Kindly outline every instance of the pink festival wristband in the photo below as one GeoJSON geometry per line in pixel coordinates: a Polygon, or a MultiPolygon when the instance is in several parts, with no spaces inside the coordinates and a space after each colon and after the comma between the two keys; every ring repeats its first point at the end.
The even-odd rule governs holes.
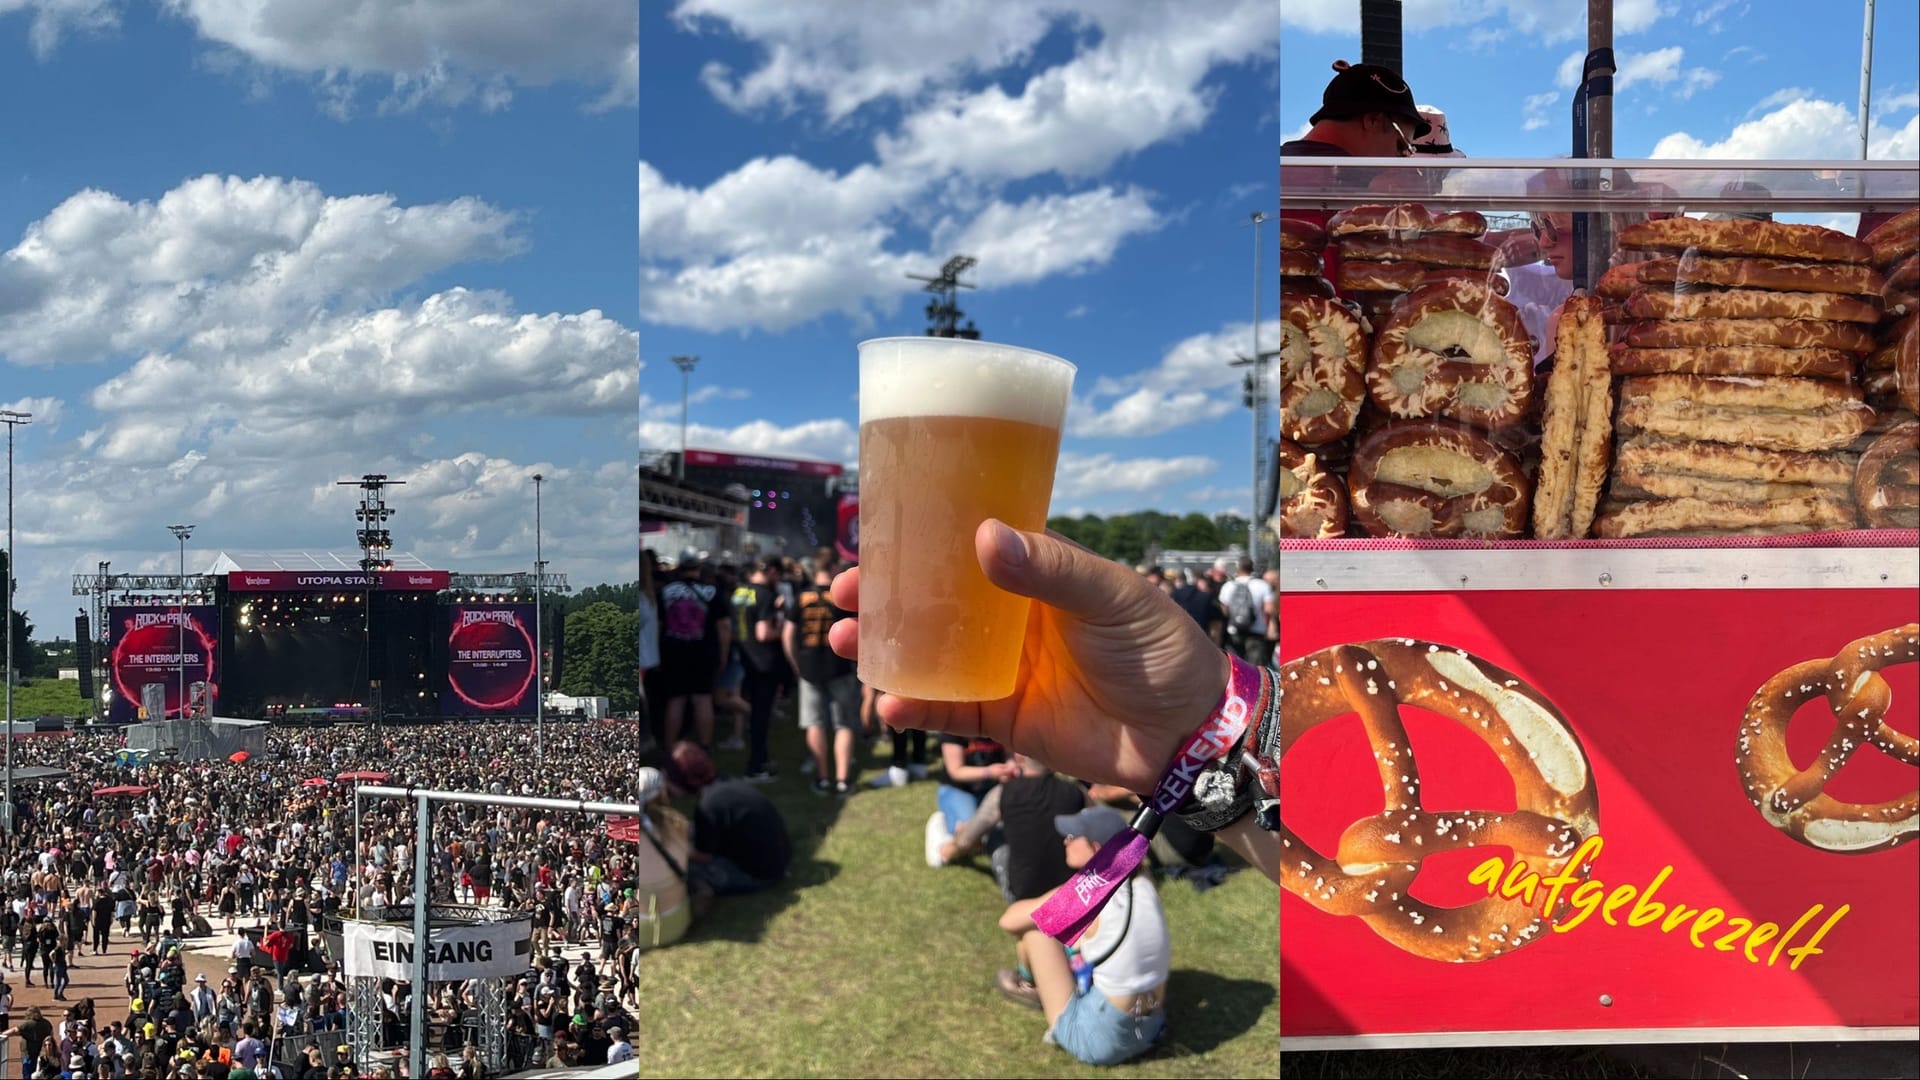
{"type": "Polygon", "coordinates": [[[1036,927],[1067,946],[1076,942],[1098,915],[1114,891],[1138,868],[1162,819],[1179,807],[1192,791],[1195,779],[1206,765],[1232,751],[1256,713],[1262,686],[1258,668],[1229,653],[1230,676],[1221,700],[1207,720],[1189,736],[1160,779],[1150,800],[1128,827],[1103,844],[1092,859],[1032,914],[1036,927]]]}

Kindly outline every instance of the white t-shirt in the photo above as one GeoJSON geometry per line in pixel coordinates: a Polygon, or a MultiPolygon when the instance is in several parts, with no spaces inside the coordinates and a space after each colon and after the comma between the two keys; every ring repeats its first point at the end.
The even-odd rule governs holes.
{"type": "Polygon", "coordinates": [[[1095,930],[1077,945],[1082,956],[1095,963],[1093,974],[1094,988],[1111,997],[1125,997],[1150,991],[1164,984],[1170,975],[1170,944],[1163,909],[1153,884],[1138,871],[1115,891],[1100,915],[1095,930]]]}

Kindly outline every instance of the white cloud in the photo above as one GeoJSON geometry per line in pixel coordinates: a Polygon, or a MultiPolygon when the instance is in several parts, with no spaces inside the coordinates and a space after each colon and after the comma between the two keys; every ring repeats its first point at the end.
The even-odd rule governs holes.
{"type": "Polygon", "coordinates": [[[1747,111],[1746,115],[1750,117],[1757,113],[1806,98],[1811,98],[1815,92],[1807,88],[1794,86],[1783,88],[1772,93],[1763,98],[1747,111]]]}
{"type": "Polygon", "coordinates": [[[92,188],[72,196],[27,228],[19,243],[0,255],[0,355],[16,363],[95,361],[110,355],[143,352],[206,334],[235,348],[247,348],[249,328],[293,323],[371,301],[457,262],[508,257],[523,248],[514,216],[473,198],[403,207],[390,195],[330,197],[309,182],[269,177],[244,178],[208,176],[188,180],[154,201],[131,202],[92,188]]]}
{"type": "MultiPolygon", "coordinates": [[[[506,295],[450,285],[419,299],[402,293],[465,262],[511,256],[523,248],[512,215],[470,198],[408,207],[385,195],[330,196],[310,184],[277,178],[200,177],[150,201],[131,202],[103,190],[78,192],[26,227],[18,244],[0,254],[0,373],[28,364],[112,364],[80,401],[35,397],[18,406],[35,411],[33,469],[22,471],[23,556],[39,589],[24,596],[42,616],[69,608],[63,573],[92,571],[95,558],[112,558],[123,572],[169,548],[160,525],[186,517],[209,548],[349,547],[351,510],[332,482],[376,468],[409,483],[396,498],[398,547],[457,569],[519,569],[513,487],[535,470],[552,478],[548,541],[557,565],[594,581],[631,579],[632,541],[603,522],[632,520],[632,461],[518,462],[500,448],[552,418],[627,414],[637,397],[637,335],[598,311],[521,313],[506,295]],[[424,417],[460,413],[526,422],[421,430],[424,417]],[[469,489],[422,514],[437,477],[458,475],[469,489]],[[68,439],[47,438],[67,426],[82,428],[68,439]]],[[[625,424],[599,445],[621,445],[625,424]]],[[[623,451],[581,451],[624,459],[623,451]]]]}
{"type": "Polygon", "coordinates": [[[1870,104],[1870,113],[1875,117],[1920,108],[1920,91],[1908,91],[1903,93],[1886,95],[1873,100],[1870,104]]]}
{"type": "Polygon", "coordinates": [[[953,249],[975,255],[997,285],[1027,284],[1060,273],[1077,272],[1108,261],[1124,238],[1156,228],[1160,222],[1145,193],[1135,188],[1120,192],[1104,187],[1067,196],[1036,196],[1016,205],[996,201],[956,232],[936,227],[933,246],[935,250],[953,249]]]}
{"type": "MultiPolygon", "coordinates": [[[[1650,156],[1660,158],[1844,160],[1858,156],[1858,117],[1843,105],[1818,99],[1802,99],[1781,106],[1758,118],[1738,124],[1724,139],[1710,143],[1683,131],[1672,133],[1659,140],[1650,156]]],[[[1920,157],[1920,115],[1895,128],[1869,121],[1869,158],[1876,160],[1906,160],[1920,157]]]]}
{"type": "Polygon", "coordinates": [[[1197,130],[1211,113],[1214,95],[1201,84],[1213,67],[1245,61],[1277,51],[1277,11],[1262,0],[1192,0],[1121,6],[1127,17],[1102,23],[1106,36],[1068,61],[1030,77],[1016,96],[993,84],[974,92],[947,91],[903,120],[896,135],[883,135],[875,142],[880,158],[888,163],[981,177],[1017,179],[1053,171],[1072,178],[1096,175],[1121,157],[1197,130]]]}
{"type": "MultiPolygon", "coordinates": [[[[1617,95],[1642,83],[1662,88],[1665,94],[1685,100],[1698,91],[1715,85],[1721,77],[1717,71],[1700,67],[1683,67],[1685,49],[1679,45],[1645,52],[1622,49],[1616,52],[1618,70],[1614,77],[1614,88],[1617,95]]],[[[1573,89],[1578,86],[1585,59],[1585,51],[1569,54],[1556,69],[1556,83],[1564,89],[1573,89]]]]}
{"type": "Polygon", "coordinates": [[[751,71],[707,68],[708,89],[734,109],[818,109],[834,123],[873,101],[898,101],[900,112],[873,138],[873,159],[836,173],[791,156],[759,157],[700,187],[683,184],[646,161],[639,166],[642,315],[650,321],[707,330],[758,328],[777,331],[835,312],[863,325],[917,289],[904,275],[938,265],[955,250],[978,257],[981,288],[1027,283],[1104,264],[1129,237],[1160,225],[1150,191],[1082,182],[1130,154],[1187,135],[1205,123],[1217,96],[1206,80],[1215,70],[1276,53],[1279,17],[1270,0],[1042,0],[1008,4],[971,0],[938,9],[882,2],[684,0],[673,11],[682,26],[700,32],[729,32],[760,49],[751,71]],[[1059,29],[1074,36],[1073,55],[1029,74],[1021,72],[1036,42],[1059,29]],[[1041,190],[1003,198],[1008,184],[1041,176],[1054,181],[1041,190]],[[954,25],[979,25],[980,33],[954,34],[954,25]],[[965,19],[970,5],[979,6],[980,21],[965,19]],[[925,231],[927,241],[901,239],[925,231]]]}
{"type": "Polygon", "coordinates": [[[29,31],[29,44],[37,59],[46,60],[56,51],[63,38],[74,33],[88,34],[109,32],[119,26],[119,14],[116,0],[0,0],[0,15],[23,9],[31,12],[33,16],[29,31]]]}
{"type": "Polygon", "coordinates": [[[1090,454],[1062,452],[1056,473],[1054,495],[1056,501],[1082,499],[1102,494],[1123,493],[1151,494],[1162,504],[1177,496],[1179,487],[1212,473],[1219,465],[1213,459],[1202,456],[1183,456],[1167,458],[1117,458],[1111,453],[1090,454]]]}
{"type": "MultiPolygon", "coordinates": [[[[9,401],[0,401],[0,412],[25,413],[31,415],[27,423],[36,433],[44,435],[58,430],[66,406],[61,399],[48,396],[31,396],[9,401]]],[[[16,443],[19,436],[16,431],[16,443]]]]}
{"type": "Polygon", "coordinates": [[[155,462],[189,439],[203,440],[222,454],[290,453],[329,445],[347,431],[359,440],[415,425],[420,416],[485,409],[490,415],[541,414],[586,415],[626,411],[637,395],[635,334],[594,310],[576,315],[516,315],[503,296],[452,289],[404,309],[390,308],[325,320],[297,330],[272,347],[234,349],[205,335],[174,353],[150,353],[94,390],[89,401],[98,412],[126,418],[97,450],[106,460],[155,462]]]}
{"type": "MultiPolygon", "coordinates": [[[[1145,437],[1202,421],[1217,420],[1241,410],[1244,369],[1230,366],[1233,360],[1250,354],[1253,346],[1251,321],[1224,325],[1219,331],[1193,335],[1172,345],[1153,367],[1127,375],[1103,377],[1071,404],[1068,423],[1068,435],[1084,437],[1145,437]]],[[[1279,319],[1262,321],[1261,349],[1275,348],[1279,339],[1279,319]]]]}
{"type": "Polygon", "coordinates": [[[1728,50],[1723,56],[1723,61],[1732,59],[1736,56],[1744,55],[1748,57],[1748,63],[1757,63],[1765,60],[1768,56],[1749,46],[1741,45],[1728,50]]]}
{"type": "Polygon", "coordinates": [[[1069,319],[1075,319],[1083,317],[1090,312],[1087,305],[1080,304],[1068,309],[1064,316],[1069,319]]]}
{"type": "MultiPolygon", "coordinates": [[[[810,419],[784,426],[762,418],[730,428],[694,423],[689,424],[687,438],[689,447],[735,453],[792,456],[844,463],[855,463],[858,458],[858,431],[846,418],[810,419]]],[[[676,420],[643,420],[639,429],[640,445],[649,448],[679,448],[681,435],[676,412],[676,420]]],[[[643,399],[642,412],[648,414],[650,402],[643,399]]]]}
{"type": "Polygon", "coordinates": [[[1557,103],[1562,95],[1558,91],[1529,95],[1524,99],[1523,110],[1524,119],[1522,131],[1533,131],[1550,125],[1552,121],[1547,110],[1557,103]]]}
{"type": "Polygon", "coordinates": [[[639,166],[642,315],[652,322],[711,330],[753,327],[778,331],[835,311],[862,323],[918,288],[905,274],[938,265],[954,249],[980,258],[979,283],[987,288],[1025,283],[1105,263],[1127,237],[1159,226],[1146,192],[1101,187],[1066,195],[1035,196],[1015,205],[994,200],[977,207],[949,203],[947,216],[933,226],[932,250],[899,248],[894,239],[930,182],[920,171],[861,165],[838,176],[785,156],[751,160],[701,190],[674,185],[646,161],[639,166]]]}
{"type": "Polygon", "coordinates": [[[265,70],[309,79],[331,112],[351,112],[363,88],[386,85],[383,110],[409,110],[423,105],[503,107],[517,88],[570,83],[601,91],[588,107],[631,106],[637,101],[638,25],[635,6],[607,0],[544,0],[536,5],[509,0],[416,0],[403,4],[380,0],[160,0],[163,10],[190,23],[202,38],[265,70]]]}

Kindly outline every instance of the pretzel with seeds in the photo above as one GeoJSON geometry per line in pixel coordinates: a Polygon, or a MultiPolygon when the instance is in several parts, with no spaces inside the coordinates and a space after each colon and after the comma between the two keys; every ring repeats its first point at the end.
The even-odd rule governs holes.
{"type": "MultiPolygon", "coordinates": [[[[1598,833],[1598,798],[1585,750],[1564,717],[1542,694],[1503,669],[1456,648],[1412,639],[1389,639],[1331,647],[1282,665],[1277,687],[1281,702],[1281,751],[1318,724],[1357,713],[1369,737],[1384,795],[1383,811],[1346,828],[1334,858],[1326,858],[1281,824],[1282,885],[1329,915],[1357,915],[1385,940],[1414,955],[1454,963],[1483,961],[1517,949],[1540,935],[1568,903],[1563,897],[1555,912],[1536,912],[1525,900],[1492,897],[1458,908],[1441,908],[1415,899],[1408,891],[1425,856],[1479,846],[1506,845],[1544,878],[1565,869],[1584,840],[1598,833]],[[1429,811],[1421,803],[1420,776],[1398,709],[1402,704],[1454,718],[1486,743],[1514,776],[1516,811],[1429,811]]],[[[1583,880],[1590,866],[1571,869],[1583,880]]]]}
{"type": "Polygon", "coordinates": [[[1920,740],[1893,729],[1884,722],[1892,691],[1879,673],[1887,665],[1920,661],[1920,624],[1910,624],[1851,642],[1834,657],[1793,664],[1770,679],[1753,695],[1740,730],[1736,760],[1749,799],[1771,825],[1807,846],[1847,855],[1890,849],[1920,835],[1920,789],[1897,799],[1870,804],[1844,802],[1822,792],[1832,775],[1861,747],[1868,744],[1909,765],[1920,766],[1920,740]],[[1787,728],[1799,707],[1817,696],[1824,696],[1838,723],[1826,745],[1805,769],[1796,767],[1786,747],[1787,728]]]}

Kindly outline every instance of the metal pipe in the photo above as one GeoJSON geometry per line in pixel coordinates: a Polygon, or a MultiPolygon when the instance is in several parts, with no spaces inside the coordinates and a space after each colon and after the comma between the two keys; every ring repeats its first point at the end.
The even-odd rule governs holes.
{"type": "Polygon", "coordinates": [[[541,553],[541,490],[543,476],[537,472],[533,476],[536,498],[536,561],[535,565],[536,605],[535,633],[536,657],[535,687],[536,693],[536,766],[544,770],[544,740],[543,735],[544,697],[546,692],[543,635],[544,612],[543,593],[544,562],[541,553]]]}
{"type": "Polygon", "coordinates": [[[1864,160],[1868,159],[1870,89],[1873,54],[1873,37],[1875,21],[1875,0],[1865,0],[1862,51],[1862,63],[1858,110],[1859,144],[1859,159],[1864,160]]]}
{"type": "Polygon", "coordinates": [[[1264,487],[1262,480],[1264,449],[1265,367],[1260,348],[1261,292],[1261,226],[1267,219],[1263,212],[1255,210],[1252,214],[1254,288],[1253,292],[1252,407],[1252,496],[1249,513],[1247,558],[1259,563],[1259,540],[1260,510],[1264,487]]]}
{"type": "Polygon", "coordinates": [[[0,423],[8,424],[7,463],[7,561],[4,588],[4,603],[0,603],[0,617],[5,619],[5,739],[4,762],[5,780],[3,822],[6,838],[6,850],[11,856],[13,846],[14,820],[12,745],[14,740],[13,686],[14,682],[13,611],[13,583],[17,572],[13,525],[13,464],[14,438],[17,427],[31,422],[31,413],[0,409],[0,423]]]}
{"type": "Polygon", "coordinates": [[[423,795],[418,797],[413,889],[414,905],[413,933],[415,982],[411,994],[410,1077],[426,1077],[426,1030],[430,945],[428,926],[431,872],[428,851],[432,841],[430,800],[423,795]]]}
{"type": "Polygon", "coordinates": [[[625,816],[635,815],[640,811],[637,804],[555,799],[527,796],[496,795],[481,793],[428,790],[367,785],[355,787],[355,798],[390,798],[413,799],[425,797],[435,802],[570,811],[583,813],[625,816]]]}

